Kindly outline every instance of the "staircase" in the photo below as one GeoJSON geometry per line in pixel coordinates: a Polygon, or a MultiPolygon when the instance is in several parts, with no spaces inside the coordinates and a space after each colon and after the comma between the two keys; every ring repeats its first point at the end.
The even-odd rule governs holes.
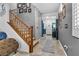
{"type": "Polygon", "coordinates": [[[14,10],[10,10],[9,13],[9,20],[8,24],[12,27],[21,38],[28,44],[29,48],[29,53],[32,53],[33,51],[34,46],[38,44],[39,43],[38,40],[34,39],[33,36],[33,26],[29,26],[23,22],[19,16],[17,16],[14,10]]]}

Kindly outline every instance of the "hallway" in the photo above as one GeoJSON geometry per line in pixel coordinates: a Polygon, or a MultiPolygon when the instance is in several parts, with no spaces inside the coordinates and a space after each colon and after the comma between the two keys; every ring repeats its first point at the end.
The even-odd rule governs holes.
{"type": "Polygon", "coordinates": [[[25,52],[18,52],[14,55],[19,56],[27,56],[25,55],[30,56],[66,56],[65,52],[64,54],[64,49],[62,47],[60,42],[58,41],[60,40],[55,40],[57,39],[50,37],[52,36],[46,36],[42,37],[39,41],[39,44],[38,45],[34,47],[34,52],[29,54],[25,52]],[[49,40],[49,38],[50,38],[50,39],[49,40]],[[51,46],[51,44],[52,44],[52,45],[51,46]]]}
{"type": "MultiPolygon", "coordinates": [[[[16,56],[72,56],[72,55],[79,55],[79,48],[78,45],[79,45],[79,40],[78,39],[79,39],[79,28],[78,27],[79,27],[79,13],[77,13],[77,10],[79,12],[79,9],[76,9],[79,8],[79,4],[76,3],[74,4],[74,3],[11,3],[9,4],[9,3],[2,3],[2,4],[0,4],[1,9],[0,9],[1,14],[0,15],[2,16],[0,18],[1,20],[0,20],[0,32],[3,32],[7,34],[7,37],[5,39],[8,39],[8,38],[13,38],[14,40],[16,40],[17,43],[18,43],[18,48],[14,51],[11,52],[12,53],[17,51],[17,53],[16,54],[12,54],[12,57],[13,55],[16,55],[16,56]],[[4,13],[2,14],[2,13],[4,13]],[[28,8],[29,7],[29,8],[28,8]],[[75,11],[76,10],[76,11],[75,11]],[[6,13],[5,13],[6,12],[6,13]],[[52,38],[53,37],[53,38],[52,38]],[[67,54],[67,55],[66,55],[67,54]]],[[[6,54],[7,55],[6,53],[8,53],[7,51],[10,51],[8,50],[6,51],[6,48],[4,48],[5,50],[2,49],[0,46],[1,50],[0,51],[2,51],[0,52],[2,56],[2,52],[4,52],[3,54],[6,54]],[[6,53],[4,51],[6,51],[6,53]]],[[[4,39],[1,39],[3,42],[4,43],[5,40],[4,39]]],[[[2,47],[5,47],[3,46],[4,44],[1,44],[2,47]]],[[[7,43],[7,47],[9,47],[7,43]]],[[[1,35],[2,36],[2,34],[1,35]]],[[[5,44],[6,45],[6,44],[5,44]]],[[[14,45],[14,44],[13,44],[14,45]]],[[[15,48],[15,47],[14,47],[15,48]]],[[[13,48],[12,48],[13,49],[13,48]]],[[[11,50],[11,49],[10,49],[11,50]]],[[[9,54],[8,54],[9,55],[9,54]]]]}

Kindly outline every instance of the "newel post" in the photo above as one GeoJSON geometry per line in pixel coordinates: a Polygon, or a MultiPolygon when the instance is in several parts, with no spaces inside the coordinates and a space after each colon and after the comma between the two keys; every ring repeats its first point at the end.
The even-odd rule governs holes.
{"type": "Polygon", "coordinates": [[[31,41],[30,39],[29,51],[31,54],[33,51],[33,26],[31,26],[30,28],[30,32],[31,38],[30,36],[31,41]]]}

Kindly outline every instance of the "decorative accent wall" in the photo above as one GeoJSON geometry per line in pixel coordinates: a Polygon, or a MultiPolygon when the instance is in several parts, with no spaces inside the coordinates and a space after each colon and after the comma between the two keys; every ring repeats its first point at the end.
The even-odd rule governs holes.
{"type": "Polygon", "coordinates": [[[74,36],[78,38],[79,38],[79,4],[75,3],[73,3],[72,6],[72,36],[74,36]]]}

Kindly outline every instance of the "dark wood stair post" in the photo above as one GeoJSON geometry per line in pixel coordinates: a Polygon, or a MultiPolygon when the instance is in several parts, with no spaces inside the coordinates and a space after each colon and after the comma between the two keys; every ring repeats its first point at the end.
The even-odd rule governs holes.
{"type": "Polygon", "coordinates": [[[31,37],[30,39],[32,40],[30,40],[29,49],[29,53],[32,53],[33,51],[33,26],[32,26],[29,28],[30,30],[31,35],[30,33],[31,37]]]}

